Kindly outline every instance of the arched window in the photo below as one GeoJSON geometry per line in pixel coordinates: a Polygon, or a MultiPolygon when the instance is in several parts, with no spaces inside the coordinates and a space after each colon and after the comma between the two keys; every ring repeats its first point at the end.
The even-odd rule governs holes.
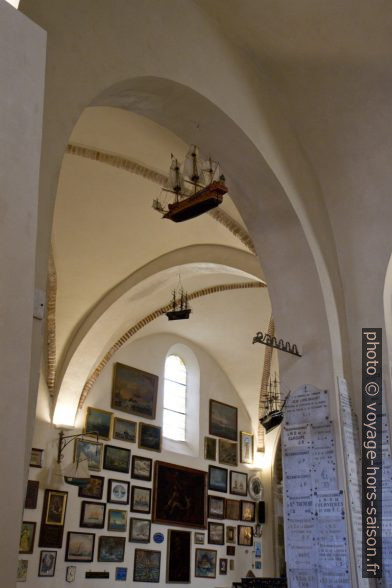
{"type": "Polygon", "coordinates": [[[187,384],[187,371],[183,361],[178,355],[169,355],[166,359],[165,365],[164,380],[163,420],[163,437],[177,441],[186,441],[186,426],[187,384]]]}

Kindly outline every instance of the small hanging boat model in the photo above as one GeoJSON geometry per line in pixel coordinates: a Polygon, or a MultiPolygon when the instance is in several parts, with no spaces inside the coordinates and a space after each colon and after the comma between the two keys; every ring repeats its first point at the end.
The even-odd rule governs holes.
{"type": "Polygon", "coordinates": [[[225,184],[225,179],[219,170],[219,165],[210,159],[205,165],[200,159],[197,145],[191,145],[185,159],[182,171],[179,161],[173,155],[171,163],[167,185],[162,188],[162,192],[174,195],[174,201],[167,204],[163,203],[159,198],[154,199],[152,207],[162,213],[164,218],[170,219],[174,222],[182,222],[196,217],[216,207],[222,203],[224,195],[228,190],[225,184]]]}
{"type": "Polygon", "coordinates": [[[288,395],[284,401],[281,400],[278,386],[278,382],[275,375],[274,381],[270,381],[267,387],[267,392],[263,401],[263,405],[265,412],[264,416],[259,421],[267,433],[279,426],[283,420],[284,416],[284,407],[288,397],[288,395]]]}
{"type": "Polygon", "coordinates": [[[188,319],[192,309],[188,305],[188,296],[182,286],[178,290],[174,289],[172,293],[172,297],[171,310],[165,313],[169,321],[170,320],[181,320],[188,319]]]}

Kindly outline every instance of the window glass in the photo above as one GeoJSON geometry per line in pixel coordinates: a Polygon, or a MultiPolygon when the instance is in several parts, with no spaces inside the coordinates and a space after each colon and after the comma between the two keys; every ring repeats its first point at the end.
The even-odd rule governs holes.
{"type": "Polygon", "coordinates": [[[164,391],[163,422],[163,436],[170,439],[178,441],[186,441],[186,379],[187,375],[184,363],[180,357],[176,355],[171,355],[167,357],[165,364],[164,391]]]}

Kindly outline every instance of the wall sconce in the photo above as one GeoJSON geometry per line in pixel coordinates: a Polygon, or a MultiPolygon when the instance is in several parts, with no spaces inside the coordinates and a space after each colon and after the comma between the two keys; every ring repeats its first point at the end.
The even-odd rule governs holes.
{"type": "MultiPolygon", "coordinates": [[[[62,430],[59,433],[57,456],[57,460],[54,474],[58,476],[63,477],[65,482],[71,485],[78,486],[87,486],[90,480],[90,474],[88,468],[88,459],[82,451],[76,461],[64,467],[61,467],[61,463],[63,459],[63,452],[66,446],[74,439],[83,439],[86,435],[82,433],[65,436],[62,430]]],[[[96,437],[96,441],[98,441],[98,432],[91,432],[88,436],[95,435],[96,437]]]]}

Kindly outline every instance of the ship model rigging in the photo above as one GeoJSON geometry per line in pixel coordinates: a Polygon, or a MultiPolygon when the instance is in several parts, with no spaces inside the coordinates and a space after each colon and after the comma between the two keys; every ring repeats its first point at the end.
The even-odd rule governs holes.
{"type": "Polygon", "coordinates": [[[170,195],[173,201],[166,204],[164,196],[153,200],[153,208],[162,213],[163,217],[174,222],[182,222],[196,217],[218,206],[222,203],[224,195],[228,190],[225,184],[225,178],[220,172],[219,165],[210,158],[206,163],[200,159],[198,147],[191,144],[183,165],[172,155],[171,163],[168,180],[166,186],[162,187],[161,195],[170,195]]]}
{"type": "Polygon", "coordinates": [[[283,421],[284,413],[284,407],[288,397],[288,395],[284,401],[281,400],[278,382],[275,375],[273,382],[270,377],[270,379],[265,396],[262,402],[263,407],[265,412],[264,416],[260,419],[260,423],[265,429],[267,433],[277,427],[283,421]]]}
{"type": "Polygon", "coordinates": [[[172,291],[172,299],[171,306],[170,310],[165,313],[169,321],[176,320],[181,320],[188,319],[192,309],[188,305],[188,297],[187,292],[183,289],[182,285],[180,285],[172,291]]]}

